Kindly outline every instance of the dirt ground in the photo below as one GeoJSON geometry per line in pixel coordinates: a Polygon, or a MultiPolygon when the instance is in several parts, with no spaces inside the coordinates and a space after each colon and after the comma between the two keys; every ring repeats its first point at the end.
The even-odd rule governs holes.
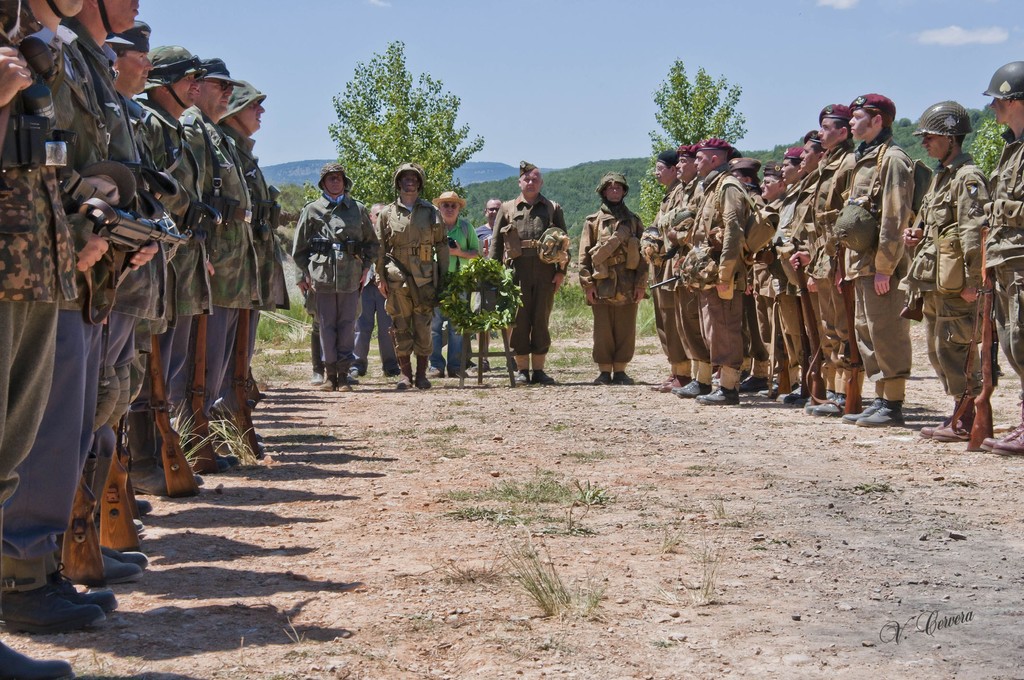
{"type": "MultiPolygon", "coordinates": [[[[805,678],[1024,678],[1022,540],[1021,459],[965,452],[963,446],[920,440],[917,429],[942,417],[951,405],[918,351],[905,428],[867,429],[811,417],[763,399],[746,398],[741,408],[713,408],[635,387],[594,387],[588,340],[560,341],[548,364],[559,386],[508,389],[504,374],[492,371],[483,388],[445,379],[426,392],[397,393],[376,364],[356,392],[321,395],[307,387],[308,367],[298,352],[255,414],[274,464],[208,477],[199,498],[155,501],[143,544],[153,563],[142,583],[116,588],[121,608],[92,631],[67,636],[2,637],[21,651],[70,659],[81,678],[715,678],[725,676],[805,678]],[[529,544],[557,573],[570,592],[570,612],[548,618],[506,570],[507,558],[529,544]],[[525,494],[532,489],[562,490],[561,500],[525,494]]],[[[653,340],[646,339],[630,370],[640,382],[658,382],[666,368],[653,340]]],[[[1016,423],[1016,381],[1007,377],[995,398],[997,430],[1016,423]]]]}

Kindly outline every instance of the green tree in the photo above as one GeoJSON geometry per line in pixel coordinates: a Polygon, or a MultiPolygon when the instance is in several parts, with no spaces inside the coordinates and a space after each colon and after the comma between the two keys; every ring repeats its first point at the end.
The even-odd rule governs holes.
{"type": "Polygon", "coordinates": [[[1005,144],[1002,134],[1005,128],[996,122],[994,118],[989,118],[984,120],[976,130],[974,140],[968,145],[968,149],[978,166],[986,175],[990,175],[996,167],[1005,144]]]}
{"type": "Polygon", "coordinates": [[[390,203],[395,197],[392,179],[394,170],[404,162],[415,162],[423,166],[428,180],[422,195],[431,198],[446,190],[458,188],[452,173],[483,147],[484,139],[478,136],[469,141],[470,131],[468,125],[456,126],[461,99],[443,89],[443,83],[425,73],[414,79],[406,64],[404,43],[396,41],[389,44],[384,54],[377,54],[367,63],[359,62],[343,93],[332,99],[339,121],[329,126],[329,132],[338,149],[339,161],[344,165],[354,181],[353,193],[366,204],[375,202],[390,203]]]}
{"type": "MultiPolygon", "coordinates": [[[[734,143],[746,133],[745,118],[737,109],[742,90],[738,85],[730,85],[723,76],[715,80],[701,66],[692,82],[687,75],[685,66],[681,60],[676,60],[669,70],[668,77],[654,94],[656,109],[655,118],[661,129],[651,131],[652,153],[651,168],[657,154],[664,150],[677,147],[682,144],[692,144],[706,138],[717,137],[734,143]]],[[[645,175],[641,180],[640,214],[645,224],[650,224],[656,215],[664,190],[651,175],[645,175]]]]}

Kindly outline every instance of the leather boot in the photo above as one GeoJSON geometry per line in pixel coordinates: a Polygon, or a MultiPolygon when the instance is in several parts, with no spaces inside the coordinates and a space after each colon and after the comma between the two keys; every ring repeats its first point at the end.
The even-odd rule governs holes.
{"type": "Polygon", "coordinates": [[[413,380],[411,364],[411,358],[408,356],[398,356],[399,367],[401,375],[396,385],[396,389],[401,391],[411,389],[413,386],[413,380]]]}
{"type": "MultiPolygon", "coordinates": [[[[1012,441],[1020,437],[1024,432],[1024,401],[1021,404],[1021,423],[1007,434],[1000,438],[994,437],[986,438],[981,445],[981,449],[985,451],[993,451],[996,446],[1004,443],[1008,444],[1012,441]]],[[[1010,455],[1008,450],[1004,455],[1010,455]]]]}
{"type": "Polygon", "coordinates": [[[34,660],[15,651],[0,643],[0,680],[56,680],[73,679],[75,675],[70,664],[60,660],[34,660]]]}
{"type": "Polygon", "coordinates": [[[334,392],[338,387],[339,383],[337,363],[325,363],[325,381],[318,389],[323,392],[334,392]]]}
{"type": "MultiPolygon", "coordinates": [[[[352,383],[349,378],[349,370],[351,366],[351,361],[345,360],[336,362],[335,366],[335,370],[337,377],[337,391],[350,392],[352,391],[352,383]]],[[[359,384],[357,378],[355,384],[359,384]]]]}
{"type": "Polygon", "coordinates": [[[856,424],[860,419],[874,415],[877,411],[885,406],[884,400],[877,396],[866,409],[858,413],[849,414],[843,415],[842,420],[843,422],[851,424],[856,424]]]}
{"type": "MultiPolygon", "coordinates": [[[[953,416],[948,417],[943,425],[934,429],[931,438],[936,441],[945,442],[969,442],[975,414],[973,401],[964,415],[955,423],[952,422],[953,416]]],[[[922,432],[926,429],[922,427],[922,432]]]]}
{"type": "Polygon", "coordinates": [[[431,382],[426,378],[426,373],[429,361],[428,362],[429,357],[416,355],[416,374],[414,383],[417,389],[431,389],[431,382]]]}
{"type": "Polygon", "coordinates": [[[856,420],[856,425],[862,427],[881,427],[897,425],[903,425],[904,421],[902,409],[903,401],[881,399],[882,405],[875,412],[860,418],[856,420]]]}
{"type": "Polygon", "coordinates": [[[153,412],[149,409],[137,411],[129,411],[127,418],[127,439],[131,462],[129,477],[136,492],[146,494],[166,497],[168,493],[164,471],[160,464],[160,446],[153,412]]]}

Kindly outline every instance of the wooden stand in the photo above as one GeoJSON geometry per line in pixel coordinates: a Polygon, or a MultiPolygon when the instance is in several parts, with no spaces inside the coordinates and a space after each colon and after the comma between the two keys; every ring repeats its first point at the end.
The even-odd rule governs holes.
{"type": "Polygon", "coordinates": [[[460,363],[461,369],[459,386],[464,388],[467,371],[468,359],[471,355],[476,363],[477,384],[482,386],[484,375],[484,361],[490,357],[505,357],[510,384],[510,387],[515,387],[515,362],[510,345],[510,329],[501,329],[501,333],[505,351],[490,351],[489,344],[490,338],[488,332],[477,333],[477,350],[471,354],[469,348],[474,334],[464,332],[460,363]]]}

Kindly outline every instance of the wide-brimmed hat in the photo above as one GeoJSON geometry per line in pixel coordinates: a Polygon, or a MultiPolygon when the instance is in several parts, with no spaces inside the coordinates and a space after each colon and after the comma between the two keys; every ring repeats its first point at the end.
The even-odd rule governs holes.
{"type": "Polygon", "coordinates": [[[441,203],[454,202],[459,204],[459,208],[460,210],[464,209],[467,203],[466,200],[453,191],[445,191],[432,201],[435,206],[440,207],[441,203]]]}

